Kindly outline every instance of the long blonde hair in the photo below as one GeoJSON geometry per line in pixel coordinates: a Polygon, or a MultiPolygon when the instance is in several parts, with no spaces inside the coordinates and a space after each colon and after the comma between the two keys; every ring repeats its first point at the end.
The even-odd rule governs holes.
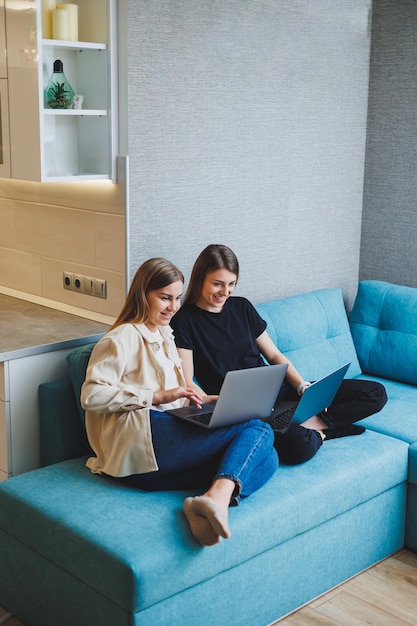
{"type": "Polygon", "coordinates": [[[143,323],[148,320],[149,310],[149,306],[146,295],[151,291],[158,290],[178,281],[184,283],[184,277],[181,271],[177,267],[167,260],[157,256],[146,261],[138,268],[133,279],[124,305],[117,319],[112,326],[113,329],[124,323],[134,322],[137,323],[143,323]]]}

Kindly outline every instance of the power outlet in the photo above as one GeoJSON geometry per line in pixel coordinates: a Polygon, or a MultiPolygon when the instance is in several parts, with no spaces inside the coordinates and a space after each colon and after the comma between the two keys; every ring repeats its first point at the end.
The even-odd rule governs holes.
{"type": "Polygon", "coordinates": [[[103,279],[100,279],[68,272],[63,272],[63,285],[64,289],[73,291],[105,299],[107,298],[107,281],[103,279]]]}

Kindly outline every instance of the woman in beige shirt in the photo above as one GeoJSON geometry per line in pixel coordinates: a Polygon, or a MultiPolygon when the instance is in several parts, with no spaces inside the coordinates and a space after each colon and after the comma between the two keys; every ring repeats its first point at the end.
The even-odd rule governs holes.
{"type": "Polygon", "coordinates": [[[124,306],[113,327],[96,345],[91,356],[80,399],[86,412],[87,435],[95,456],[88,459],[87,464],[91,471],[127,480],[143,490],[206,489],[202,495],[184,500],[184,512],[194,536],[201,545],[210,546],[229,536],[228,508],[261,487],[274,473],[278,465],[271,428],[260,420],[209,430],[187,423],[166,413],[166,409],[175,408],[191,402],[198,406],[213,398],[200,396],[192,387],[186,387],[181,364],[169,323],[175,312],[179,309],[184,280],[182,273],[166,259],[154,258],[143,263],[135,275],[124,306]]]}

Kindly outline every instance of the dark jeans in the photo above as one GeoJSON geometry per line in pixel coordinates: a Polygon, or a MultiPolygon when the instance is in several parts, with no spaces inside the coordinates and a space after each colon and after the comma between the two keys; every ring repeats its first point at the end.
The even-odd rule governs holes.
{"type": "MultiPolygon", "coordinates": [[[[326,423],[331,428],[346,426],[380,411],[387,402],[386,392],[384,386],[378,382],[353,379],[344,379],[336,395],[325,416],[326,423]]],[[[274,445],[278,452],[280,462],[290,465],[302,463],[312,458],[323,444],[323,440],[317,431],[299,426],[295,426],[284,435],[276,435],[274,445]]],[[[281,389],[278,400],[298,399],[296,391],[286,382],[281,389]]]]}
{"type": "Polygon", "coordinates": [[[236,425],[209,430],[178,419],[166,413],[151,410],[151,426],[153,446],[159,467],[158,471],[131,476],[124,480],[144,490],[207,489],[215,478],[230,478],[237,484],[232,503],[236,505],[241,497],[246,497],[264,485],[275,472],[278,466],[278,457],[273,445],[274,435],[269,425],[259,420],[254,420],[236,425]]]}

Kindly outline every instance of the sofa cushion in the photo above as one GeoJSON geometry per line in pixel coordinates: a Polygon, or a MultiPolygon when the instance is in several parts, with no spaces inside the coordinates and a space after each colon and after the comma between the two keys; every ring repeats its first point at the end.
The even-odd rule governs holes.
{"type": "Polygon", "coordinates": [[[269,482],[237,507],[230,509],[231,538],[209,549],[199,548],[192,536],[182,511],[183,499],[189,492],[142,492],[115,480],[92,474],[85,466],[85,459],[70,460],[15,477],[0,484],[0,529],[53,563],[63,566],[68,573],[125,609],[134,612],[154,604],[205,581],[316,527],[404,483],[407,476],[408,447],[406,443],[368,430],[361,436],[328,441],[309,463],[293,467],[281,466],[269,482]]]}
{"type": "Polygon", "coordinates": [[[364,372],[391,379],[417,384],[417,289],[393,284],[382,281],[362,281],[359,285],[354,305],[350,315],[350,325],[360,364],[364,372]]]}
{"type": "Polygon", "coordinates": [[[417,441],[417,388],[408,384],[369,375],[363,375],[362,378],[369,380],[375,380],[384,385],[388,397],[388,401],[381,411],[362,420],[359,423],[366,428],[400,439],[410,444],[417,441]]]}
{"type": "Polygon", "coordinates": [[[81,389],[85,379],[87,366],[93,349],[96,344],[95,343],[91,343],[76,348],[66,356],[69,367],[70,376],[72,383],[77,406],[78,411],[83,425],[85,428],[85,412],[81,405],[80,397],[81,393],[81,389]]]}
{"type": "Polygon", "coordinates": [[[306,379],[313,380],[320,378],[347,362],[352,362],[346,377],[351,378],[361,375],[361,370],[352,338],[341,290],[336,288],[318,290],[256,305],[258,312],[267,323],[267,331],[278,348],[287,356],[306,379]]]}

